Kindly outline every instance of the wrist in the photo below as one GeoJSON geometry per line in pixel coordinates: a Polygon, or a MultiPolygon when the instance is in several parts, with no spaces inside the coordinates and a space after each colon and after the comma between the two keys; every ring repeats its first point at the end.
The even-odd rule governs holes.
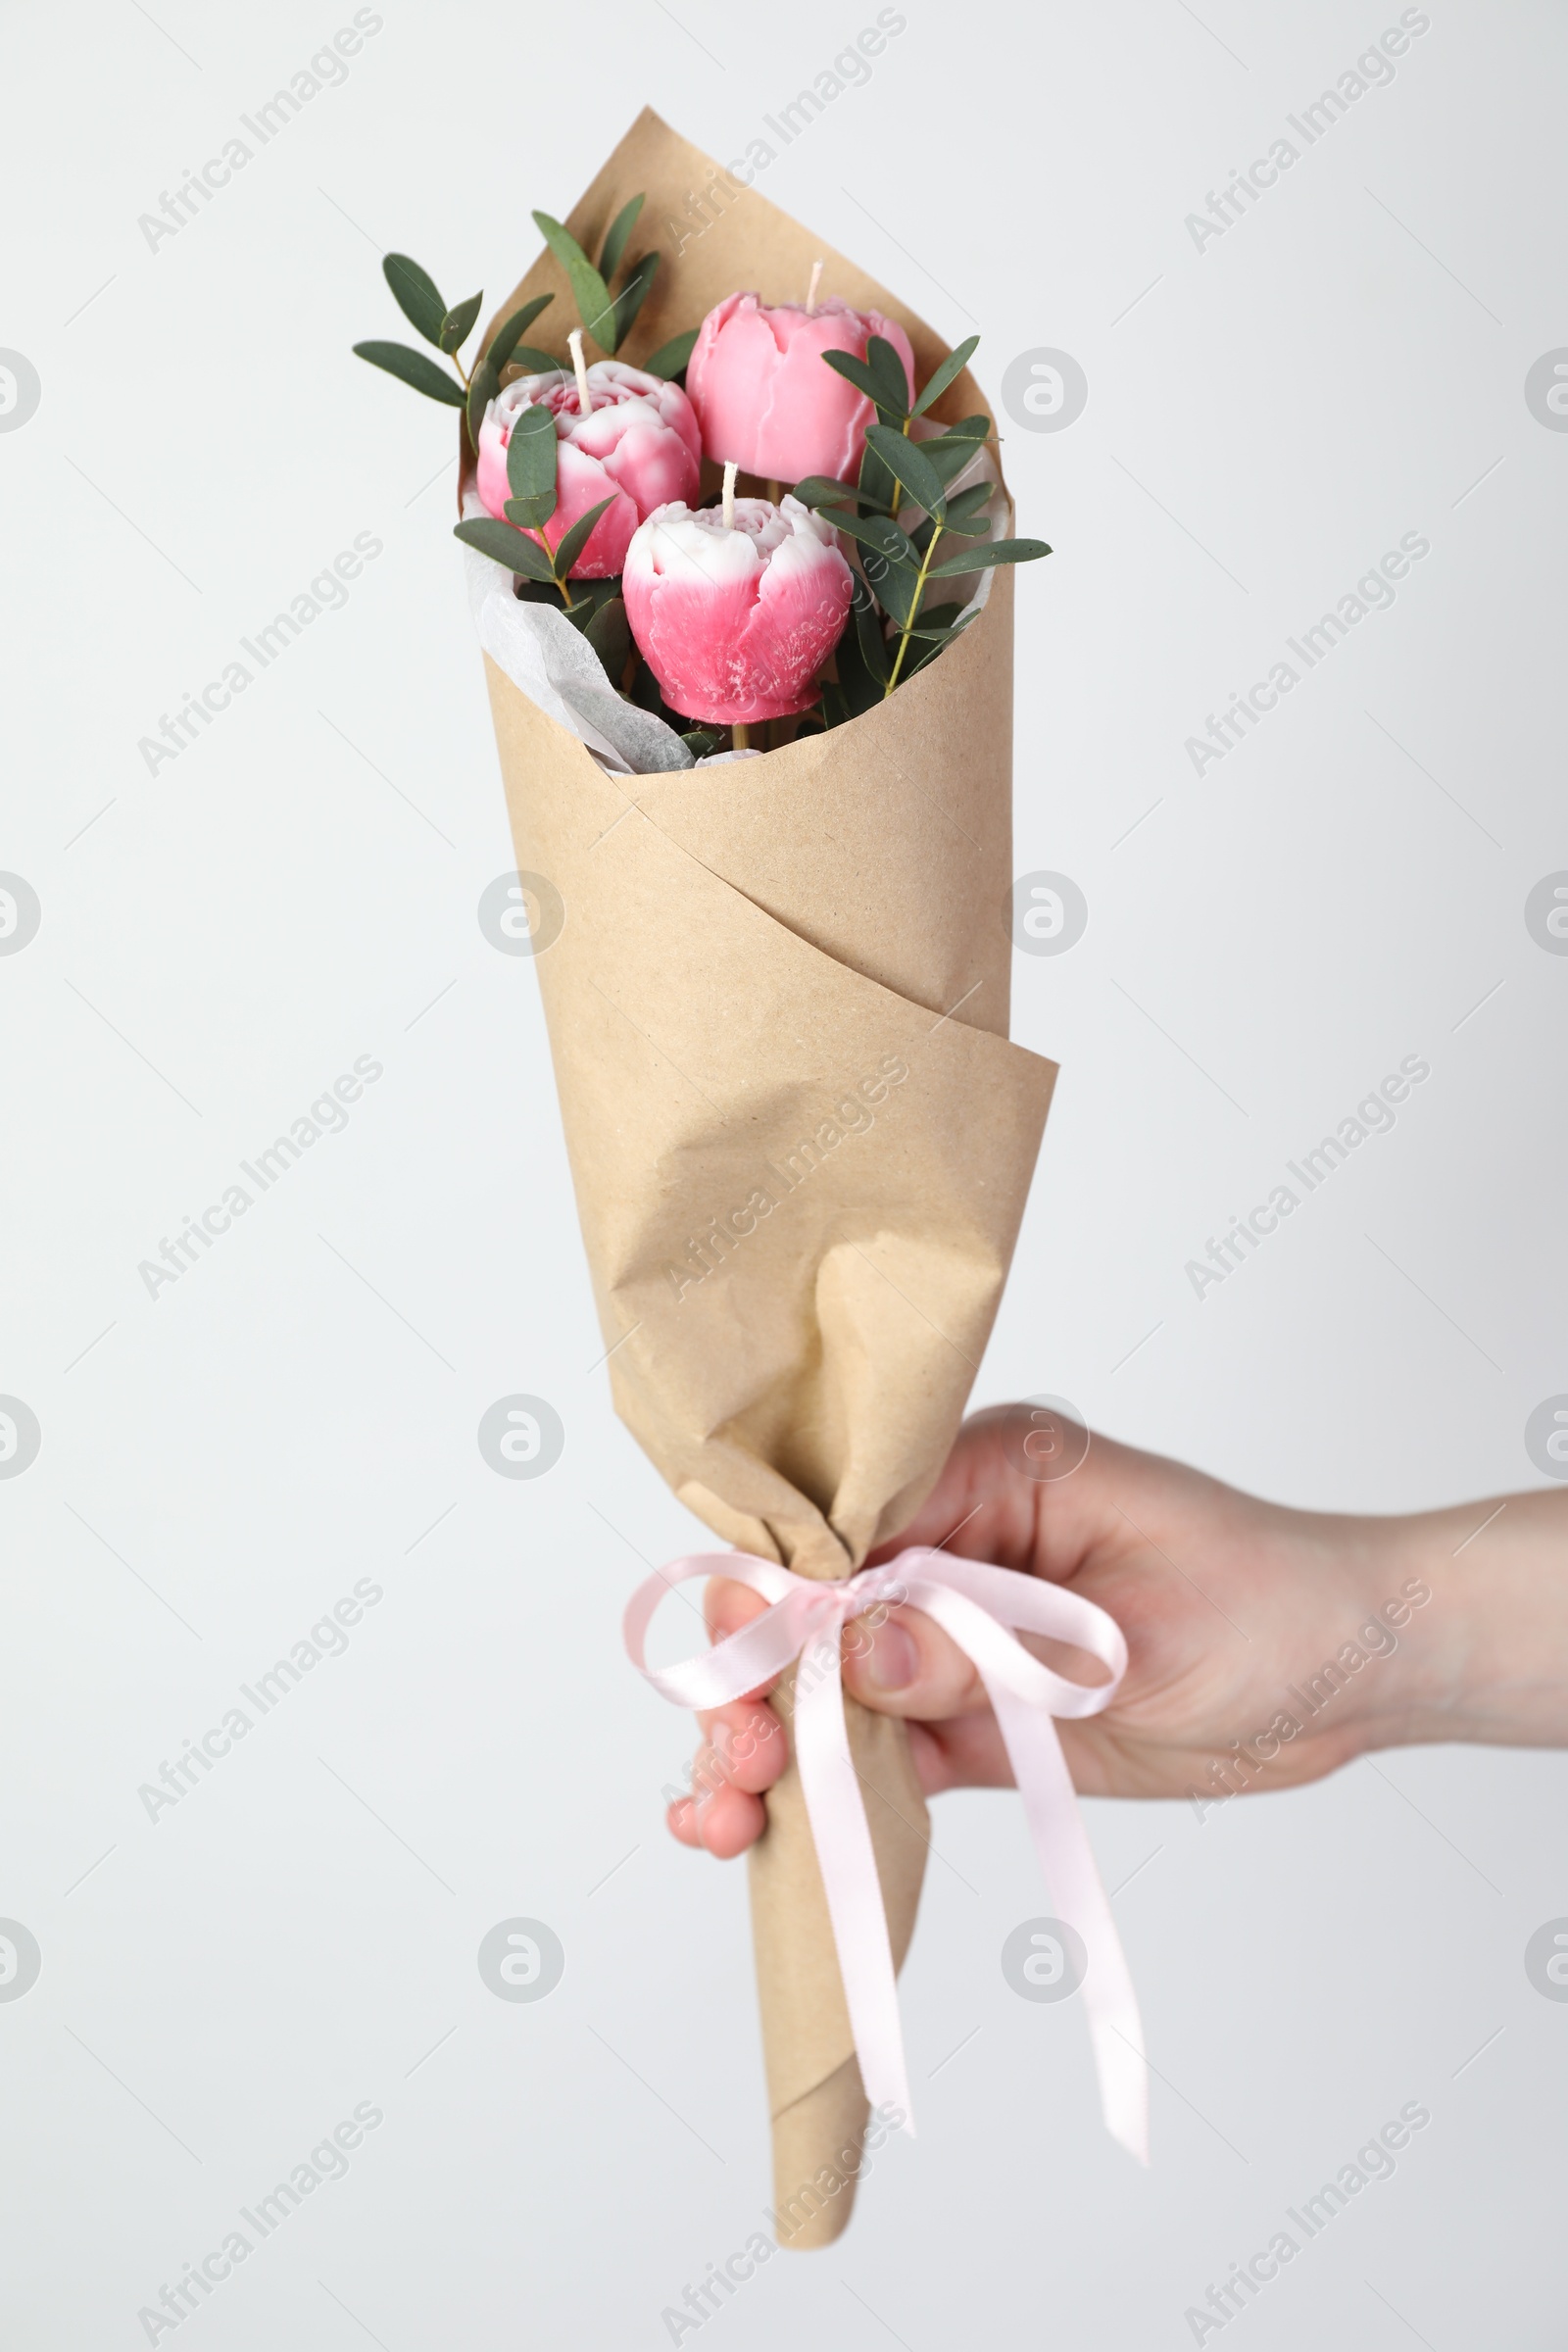
{"type": "Polygon", "coordinates": [[[1431,1544],[1418,1535],[1419,1521],[1389,1516],[1354,1520],[1350,1547],[1364,1616],[1357,1643],[1368,1658],[1368,1667],[1358,1677],[1357,1752],[1463,1736],[1438,1726],[1450,1722],[1458,1704],[1463,1647],[1451,1592],[1441,1599],[1431,1544]]]}
{"type": "Polygon", "coordinates": [[[1434,1640],[1435,1588],[1425,1547],[1410,1541],[1411,1522],[1403,1519],[1296,1514],[1286,1536],[1298,1552],[1294,1584],[1306,1602],[1305,1617],[1291,1631],[1290,1651],[1298,1672],[1286,1698],[1315,1747],[1324,1743],[1335,1766],[1368,1751],[1408,1741],[1461,1736],[1427,1728],[1448,1708],[1454,1678],[1446,1647],[1452,1624],[1442,1626],[1434,1640]]]}
{"type": "Polygon", "coordinates": [[[1280,1780],[1311,1779],[1368,1751],[1413,1740],[1459,1736],[1418,1728],[1442,1713],[1448,1680],[1428,1632],[1436,1597],[1424,1555],[1410,1547],[1404,1521],[1256,1506],[1263,1512],[1251,1539],[1258,1555],[1273,1562],[1268,1586],[1279,1601],[1276,1614],[1250,1627],[1266,1639],[1271,1655],[1266,1667],[1281,1719],[1280,1780]]]}
{"type": "Polygon", "coordinates": [[[1363,1745],[1369,1748],[1402,1743],[1467,1741],[1500,1744],[1568,1744],[1568,1494],[1536,1492],[1404,1517],[1365,1523],[1367,1589],[1411,1602],[1406,1620],[1391,1627],[1399,1644],[1380,1687],[1368,1686],[1363,1745]]]}

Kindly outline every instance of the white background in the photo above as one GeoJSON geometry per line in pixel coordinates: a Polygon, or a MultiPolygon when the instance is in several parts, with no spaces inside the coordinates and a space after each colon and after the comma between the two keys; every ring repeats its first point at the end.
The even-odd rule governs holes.
{"type": "MultiPolygon", "coordinates": [[[[662,2311],[757,2230],[770,2192],[743,1877],[668,1843],[658,1791],[684,1762],[687,1728],[623,1663],[616,1616],[631,1583],[697,1532],[610,1414],[532,970],[480,936],[475,902],[511,859],[487,710],[450,536],[452,418],[350,357],[353,339],[404,332],[378,273],[385,246],[497,304],[536,250],[529,208],[564,213],[643,102],[725,159],[872,21],[870,6],[416,7],[393,0],[360,57],[178,234],[150,251],[137,220],[323,45],[351,10],[97,1],[9,17],[4,177],[11,230],[1,339],[39,370],[38,413],[0,441],[8,670],[0,861],[38,892],[40,932],[0,966],[7,1075],[0,1387],[39,1416],[39,1458],[1,1488],[0,1910],[38,1937],[40,1981],[1,2013],[8,2346],[33,2352],[144,2343],[136,2313],[365,2099],[384,2125],[184,2326],[196,2349],[666,2344],[662,2311]],[[136,1790],[362,1577],[383,1589],[350,1642],[156,1825],[136,1790]],[[361,1054],[385,1070],[332,1136],[154,1300],[136,1268],[361,1054]],[[363,531],[385,553],[194,746],[150,777],[136,744],[363,531]],[[533,2006],[497,2001],[474,1965],[481,1935],[514,1914],[548,1921],[567,1952],[560,1989],[533,2006]],[[504,1482],[476,1450],[479,1414],[514,1390],[552,1400],[567,1440],[549,1477],[504,1482]]],[[[906,30],[759,182],[956,338],[978,325],[984,384],[1032,347],[1072,352],[1091,396],[1069,430],[1008,438],[1020,521],[1057,551],[1019,579],[1018,867],[1070,873],[1092,912],[1070,955],[1016,960],[1015,1036],[1063,1065],[1037,1184],[978,1399],[1063,1393],[1103,1429],[1298,1503],[1393,1511],[1535,1484],[1524,1419],[1568,1383],[1562,1199],[1564,960],[1526,933],[1525,894],[1567,860],[1557,719],[1567,444],[1526,410],[1526,368],[1568,338],[1560,186],[1565,27],[1547,6],[1453,6],[1238,225],[1198,252],[1183,220],[1398,17],[1372,3],[909,6],[906,30]],[[1235,1278],[1196,1299],[1183,1265],[1408,1054],[1432,1078],[1235,1278]],[[1237,752],[1197,778],[1183,742],[1408,530],[1432,553],[1237,752]]],[[[1224,1809],[1097,1803],[1092,1835],[1133,1961],[1158,2076],[1147,2178],[1102,2135],[1079,2006],[1019,2002],[997,1964],[1005,1933],[1047,1907],[1011,1797],[946,1797],[904,2000],[922,2133],[881,2159],[838,2246],[770,2262],[702,2332],[703,2346],[1183,2345],[1186,2310],[1408,2100],[1432,2126],[1234,2325],[1254,2347],[1559,2344],[1567,2010],[1531,1989],[1524,1942],[1567,1907],[1560,1757],[1453,1749],[1388,1754],[1306,1792],[1224,1809]]]]}

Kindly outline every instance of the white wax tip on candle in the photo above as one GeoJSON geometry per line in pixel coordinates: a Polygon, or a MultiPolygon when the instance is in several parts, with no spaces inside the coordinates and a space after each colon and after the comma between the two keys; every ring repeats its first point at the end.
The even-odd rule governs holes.
{"type": "Polygon", "coordinates": [[[581,329],[572,329],[568,336],[568,345],[575,374],[580,414],[585,417],[591,414],[592,407],[587,370],[583,354],[581,329]]]}
{"type": "Polygon", "coordinates": [[[722,494],[722,521],[726,529],[734,529],[735,487],[739,462],[726,462],[724,467],[722,494]]]}
{"type": "Polygon", "coordinates": [[[813,263],[805,307],[807,316],[814,316],[818,292],[825,265],[820,259],[813,263]]]}

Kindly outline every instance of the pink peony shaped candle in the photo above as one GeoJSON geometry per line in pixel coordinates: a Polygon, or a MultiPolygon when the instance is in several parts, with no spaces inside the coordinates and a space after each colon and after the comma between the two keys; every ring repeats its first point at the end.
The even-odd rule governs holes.
{"type": "Polygon", "coordinates": [[[556,512],[542,530],[529,534],[554,549],[575,521],[608,496],[615,499],[595,526],[572,570],[572,577],[605,578],[620,573],[633,533],[656,508],[697,496],[700,483],[701,435],[691,404],[679,386],[616,361],[604,361],[582,369],[579,350],[577,378],[565,370],[517,378],[490,402],[480,427],[476,489],[489,514],[503,519],[508,497],[507,449],[514,424],[522,409],[542,406],[554,416],[558,440],[556,512]]]}
{"type": "Polygon", "coordinates": [[[765,306],[755,292],[728,295],[703,319],[687,369],[687,385],[707,455],[767,480],[792,484],[813,474],[853,482],[860,463],[865,427],[875,418],[872,402],[822,361],[821,353],[837,349],[863,360],[872,334],[886,339],[900,354],[913,399],[913,355],[904,328],[875,311],[858,311],[836,296],[800,305],[765,306]]]}
{"type": "Polygon", "coordinates": [[[622,592],[632,632],[670,708],[707,724],[738,726],[804,711],[816,700],[818,674],[844,629],[852,599],[853,577],[831,528],[792,496],[776,507],[761,499],[733,499],[733,466],[728,468],[723,508],[693,511],[682,502],[661,509],[640,526],[627,550],[622,592]]]}

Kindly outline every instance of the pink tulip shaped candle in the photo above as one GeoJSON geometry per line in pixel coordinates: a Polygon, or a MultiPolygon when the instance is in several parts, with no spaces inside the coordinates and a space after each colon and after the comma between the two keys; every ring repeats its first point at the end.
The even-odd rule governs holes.
{"type": "Polygon", "coordinates": [[[843,631],[851,604],[854,580],[831,527],[791,496],[777,506],[760,499],[734,499],[735,465],[727,466],[723,506],[695,512],[682,502],[663,507],[641,525],[627,550],[622,590],[631,630],[670,708],[707,724],[735,726],[803,712],[817,700],[819,672],[843,631]]]}
{"type": "Polygon", "coordinates": [[[553,551],[576,520],[608,497],[614,502],[599,519],[571,570],[572,577],[607,578],[620,573],[632,536],[654,509],[699,494],[701,438],[693,408],[680,386],[612,360],[583,366],[579,330],[571,335],[575,374],[563,370],[517,378],[490,402],[480,427],[477,463],[477,494],[490,514],[503,519],[509,495],[507,450],[514,425],[522,410],[538,406],[553,414],[558,441],[556,511],[546,525],[530,534],[553,551]]]}
{"type": "Polygon", "coordinates": [[[817,302],[818,264],[805,305],[766,306],[751,291],[726,296],[704,319],[687,367],[687,386],[708,457],[735,464],[762,480],[792,484],[813,475],[853,482],[859,466],[865,429],[875,416],[872,402],[821,360],[825,351],[843,351],[864,361],[870,336],[883,337],[899,354],[913,397],[913,352],[903,327],[874,311],[859,312],[836,296],[817,302]]]}

